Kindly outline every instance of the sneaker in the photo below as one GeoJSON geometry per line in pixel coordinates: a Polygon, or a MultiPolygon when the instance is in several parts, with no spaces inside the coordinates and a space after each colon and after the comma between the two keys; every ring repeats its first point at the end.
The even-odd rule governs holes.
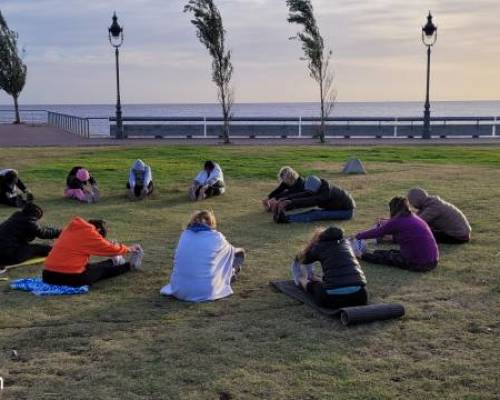
{"type": "Polygon", "coordinates": [[[279,223],[287,223],[290,221],[283,210],[275,209],[274,213],[273,214],[273,218],[274,222],[279,223]]]}
{"type": "Polygon", "coordinates": [[[367,251],[367,246],[365,241],[357,239],[353,239],[351,242],[351,246],[355,255],[357,258],[361,258],[363,254],[367,251]]]}
{"type": "Polygon", "coordinates": [[[132,268],[138,270],[142,269],[142,260],[144,255],[144,251],[142,247],[138,246],[138,249],[132,253],[131,257],[129,262],[132,268]]]}
{"type": "Polygon", "coordinates": [[[123,265],[127,262],[126,261],[124,257],[120,255],[112,257],[112,261],[114,266],[118,266],[123,265]]]}
{"type": "Polygon", "coordinates": [[[196,192],[196,188],[193,184],[193,186],[191,186],[188,192],[189,197],[191,201],[196,201],[197,199],[196,192]]]}
{"type": "Polygon", "coordinates": [[[296,286],[300,287],[300,280],[307,277],[302,264],[298,261],[294,261],[291,266],[291,270],[293,279],[296,286]]]}
{"type": "Polygon", "coordinates": [[[309,264],[305,265],[305,268],[307,275],[308,280],[313,280],[314,276],[315,276],[314,265],[315,264],[309,264]]]}

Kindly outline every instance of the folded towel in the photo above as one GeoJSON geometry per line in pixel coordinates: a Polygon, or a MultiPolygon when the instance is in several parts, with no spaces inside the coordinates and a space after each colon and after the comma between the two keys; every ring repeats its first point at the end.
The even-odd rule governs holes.
{"type": "Polygon", "coordinates": [[[74,287],[58,285],[54,285],[48,284],[43,282],[41,278],[28,278],[24,279],[20,279],[13,281],[10,285],[11,289],[18,290],[26,291],[31,293],[37,296],[50,296],[73,295],[85,294],[89,292],[89,286],[74,287]]]}

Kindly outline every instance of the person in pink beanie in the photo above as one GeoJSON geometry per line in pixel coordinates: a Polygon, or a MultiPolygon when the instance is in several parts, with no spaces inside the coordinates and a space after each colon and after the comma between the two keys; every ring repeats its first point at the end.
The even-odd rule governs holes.
{"type": "Polygon", "coordinates": [[[64,194],[66,198],[73,199],[86,203],[96,203],[100,198],[100,192],[96,181],[87,169],[79,166],[72,168],[67,177],[66,182],[66,188],[64,194]]]}

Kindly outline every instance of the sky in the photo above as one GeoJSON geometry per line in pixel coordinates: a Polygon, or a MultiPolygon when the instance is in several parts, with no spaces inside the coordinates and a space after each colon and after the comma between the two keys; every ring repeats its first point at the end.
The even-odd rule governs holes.
{"type": "MultiPolygon", "coordinates": [[[[188,14],[182,12],[185,1],[173,0],[0,0],[0,9],[12,29],[19,33],[19,43],[25,50],[25,62],[28,66],[28,81],[20,99],[23,104],[112,104],[116,97],[114,55],[107,36],[112,14],[116,10],[120,24],[124,25],[125,39],[120,55],[122,103],[192,103],[216,101],[216,89],[210,78],[210,59],[206,50],[198,40],[188,14]]],[[[438,29],[438,40],[433,48],[431,96],[432,100],[500,100],[500,0],[312,0],[320,29],[328,48],[332,50],[338,101],[421,101],[425,95],[426,50],[421,40],[421,27],[425,24],[427,12],[431,9],[438,29]]],[[[318,100],[318,87],[308,74],[299,43],[288,39],[298,31],[298,27],[287,23],[287,9],[285,0],[215,0],[221,12],[227,34],[228,47],[233,51],[234,76],[233,81],[236,102],[305,102],[318,100]]],[[[10,104],[10,98],[2,92],[0,96],[0,104],[10,104]]]]}

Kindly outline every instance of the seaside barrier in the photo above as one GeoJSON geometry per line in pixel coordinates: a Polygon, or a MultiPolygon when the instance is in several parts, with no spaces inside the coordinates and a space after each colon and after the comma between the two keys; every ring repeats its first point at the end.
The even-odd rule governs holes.
{"type": "MultiPolygon", "coordinates": [[[[205,117],[123,117],[122,122],[125,137],[186,138],[215,138],[220,137],[223,127],[221,118],[205,117]]],[[[418,117],[335,117],[326,120],[326,138],[375,138],[379,139],[388,138],[421,138],[423,128],[423,119],[418,117]]],[[[318,135],[320,118],[304,117],[236,117],[231,120],[230,131],[230,137],[251,138],[292,138],[297,139],[314,137],[318,135]]],[[[497,127],[500,127],[500,117],[431,117],[431,137],[436,138],[467,138],[496,137],[497,127]]],[[[117,137],[116,118],[110,117],[110,136],[117,137]]]]}
{"type": "Polygon", "coordinates": [[[89,119],[75,116],[71,115],[48,111],[47,114],[47,125],[55,127],[77,135],[82,137],[89,138],[90,134],[89,119]]]}

